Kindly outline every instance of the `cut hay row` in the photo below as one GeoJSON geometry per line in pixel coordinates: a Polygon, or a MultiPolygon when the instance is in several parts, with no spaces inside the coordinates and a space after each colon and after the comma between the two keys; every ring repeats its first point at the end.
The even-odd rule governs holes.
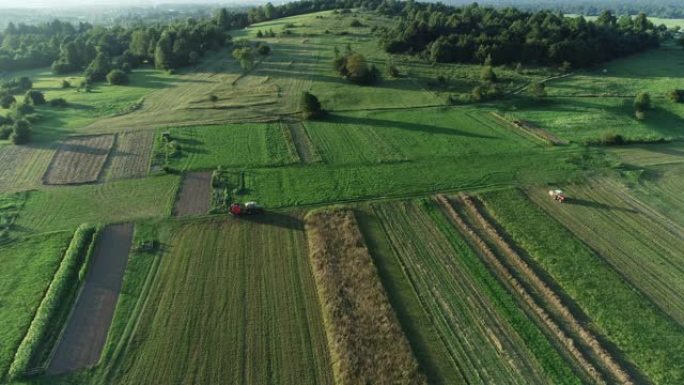
{"type": "MultiPolygon", "coordinates": [[[[544,304],[537,304],[536,308],[533,304],[528,303],[545,323],[556,323],[555,327],[549,327],[573,356],[578,357],[580,345],[591,352],[594,362],[607,371],[620,384],[634,384],[627,371],[606,348],[602,345],[594,334],[581,323],[559,296],[528,264],[511,246],[501,235],[495,227],[486,219],[470,196],[461,193],[460,200],[465,206],[469,216],[475,219],[487,235],[499,248],[502,252],[500,256],[508,266],[512,266],[520,275],[543,299],[544,304]],[[557,334],[559,323],[554,322],[550,315],[544,310],[544,306],[553,309],[560,319],[560,325],[568,329],[574,338],[563,338],[563,334],[557,334]]],[[[593,376],[598,374],[593,364],[590,370],[586,370],[593,376]]],[[[492,258],[497,258],[498,254],[488,251],[492,258]]],[[[527,294],[526,302],[535,300],[527,294]]],[[[578,359],[582,363],[582,367],[586,369],[585,363],[578,359]]],[[[500,265],[503,269],[508,270],[504,265],[500,265]]],[[[442,197],[442,203],[444,203],[445,197],[442,197]]],[[[474,238],[479,236],[473,233],[474,238]]],[[[508,275],[512,276],[509,270],[508,275]]],[[[519,286],[523,289],[518,281],[519,286]]]]}
{"type": "Polygon", "coordinates": [[[428,207],[411,202],[373,205],[373,211],[380,221],[405,274],[421,304],[420,311],[425,313],[439,336],[439,341],[446,349],[451,372],[456,373],[457,382],[475,385],[495,384],[546,385],[550,383],[561,384],[577,384],[581,382],[539,329],[518,307],[512,297],[501,287],[481,263],[470,247],[460,238],[446,218],[432,202],[426,202],[428,207]]]}
{"type": "Polygon", "coordinates": [[[154,131],[137,131],[135,132],[125,132],[118,135],[114,149],[110,158],[111,159],[106,176],[108,180],[138,177],[146,176],[149,169],[154,140],[154,131]]]}
{"type": "Polygon", "coordinates": [[[355,216],[351,210],[339,210],[310,213],[306,218],[306,228],[310,252],[310,258],[323,312],[329,347],[332,355],[335,378],[338,385],[366,384],[425,384],[425,380],[388,300],[358,226],[355,216]]]}
{"type": "Polygon", "coordinates": [[[53,158],[43,178],[44,184],[51,185],[78,184],[98,182],[101,172],[107,160],[115,140],[115,135],[99,135],[97,136],[86,136],[69,138],[63,142],[53,158]]]}
{"type": "Polygon", "coordinates": [[[511,121],[502,115],[496,112],[490,113],[499,121],[516,128],[521,132],[527,135],[551,145],[568,145],[567,141],[557,137],[548,131],[541,128],[533,124],[533,123],[521,120],[517,120],[511,121]]]}
{"type": "MultiPolygon", "coordinates": [[[[684,335],[680,326],[631,284],[594,251],[581,241],[560,222],[555,220],[527,198],[522,191],[515,190],[500,190],[480,194],[488,213],[501,225],[503,235],[518,250],[525,250],[530,259],[540,266],[592,321],[592,326],[622,353],[621,358],[632,365],[630,373],[637,381],[663,385],[679,383],[684,376],[684,335]]],[[[584,217],[586,222],[592,220],[576,206],[574,215],[584,217]]],[[[550,200],[548,195],[544,198],[568,210],[573,208],[572,204],[559,204],[550,200]]],[[[594,237],[601,238],[606,233],[605,229],[592,232],[594,237]]],[[[644,263],[648,260],[642,257],[644,263]]]]}
{"type": "Polygon", "coordinates": [[[670,213],[661,213],[643,202],[618,181],[610,178],[593,179],[585,184],[575,185],[564,188],[570,199],[566,204],[558,204],[547,197],[542,189],[530,189],[526,192],[530,198],[598,253],[603,258],[630,283],[641,291],[661,309],[680,324],[684,325],[684,255],[684,226],[669,217],[678,213],[675,207],[670,213]]]}
{"type": "Polygon", "coordinates": [[[542,306],[535,300],[521,283],[499,259],[495,253],[487,244],[463,219],[455,210],[451,202],[444,195],[438,195],[437,199],[443,208],[460,230],[480,252],[486,262],[496,273],[501,281],[509,285],[521,300],[535,313],[538,318],[582,369],[596,384],[607,384],[605,378],[575,344],[574,340],[564,332],[560,326],[542,306]]]}

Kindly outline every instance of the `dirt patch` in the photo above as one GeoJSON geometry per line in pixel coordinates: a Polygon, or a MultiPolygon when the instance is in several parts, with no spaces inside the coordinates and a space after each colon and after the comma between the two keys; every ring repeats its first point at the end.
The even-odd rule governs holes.
{"type": "Polygon", "coordinates": [[[186,174],[182,182],[173,211],[174,216],[200,215],[209,212],[211,201],[211,172],[207,171],[205,172],[198,172],[186,174]]]}
{"type": "Polygon", "coordinates": [[[129,224],[109,225],[103,232],[99,240],[82,290],[78,298],[63,335],[57,346],[56,350],[47,370],[47,374],[59,374],[93,366],[97,363],[105,343],[118,298],[133,236],[133,225],[129,224]]]}
{"type": "Polygon", "coordinates": [[[154,131],[138,131],[119,134],[114,149],[110,158],[111,162],[108,169],[107,179],[119,179],[141,177],[147,175],[149,169],[151,156],[154,142],[154,131]]]}
{"type": "Polygon", "coordinates": [[[47,185],[80,184],[97,182],[101,174],[101,172],[109,156],[110,152],[115,140],[115,135],[99,135],[97,136],[86,136],[70,138],[64,141],[54,156],[50,165],[43,178],[43,183],[47,185]]]}

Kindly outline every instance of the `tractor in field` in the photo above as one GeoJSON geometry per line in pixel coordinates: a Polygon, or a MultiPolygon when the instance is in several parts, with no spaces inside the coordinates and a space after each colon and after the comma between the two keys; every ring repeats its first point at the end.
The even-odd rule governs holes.
{"type": "Polygon", "coordinates": [[[230,205],[230,213],[234,216],[240,216],[260,214],[264,213],[264,208],[260,205],[255,202],[248,202],[244,204],[235,202],[230,205]]]}
{"type": "Polygon", "coordinates": [[[549,196],[550,196],[556,201],[560,203],[563,203],[567,198],[563,192],[562,190],[558,189],[554,190],[549,190],[549,196]]]}

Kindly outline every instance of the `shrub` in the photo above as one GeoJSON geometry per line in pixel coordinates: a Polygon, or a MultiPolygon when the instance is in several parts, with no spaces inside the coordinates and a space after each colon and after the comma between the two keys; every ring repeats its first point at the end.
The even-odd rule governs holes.
{"type": "Polygon", "coordinates": [[[10,140],[16,145],[24,144],[29,142],[31,138],[32,132],[31,127],[31,123],[25,119],[20,119],[15,122],[12,128],[12,132],[10,135],[10,140]]]}
{"type": "Polygon", "coordinates": [[[497,77],[491,66],[484,66],[481,71],[480,77],[483,82],[491,83],[495,83],[497,81],[497,77]]]}
{"type": "Polygon", "coordinates": [[[314,119],[322,117],[325,113],[317,97],[310,93],[306,91],[302,93],[302,108],[303,118],[307,120],[314,119]]]}
{"type": "Polygon", "coordinates": [[[213,95],[210,95],[209,99],[212,103],[216,103],[219,99],[217,95],[211,94],[213,95]]]}
{"type": "Polygon", "coordinates": [[[25,373],[37,349],[45,338],[53,319],[64,306],[68,306],[76,292],[79,283],[78,274],[84,261],[84,255],[89,244],[92,240],[95,229],[88,225],[81,225],[76,231],[54,276],[40,304],[25,336],[15,354],[14,359],[9,370],[9,377],[16,378],[25,373]]]}
{"type": "Polygon", "coordinates": [[[107,82],[111,85],[123,85],[128,84],[129,80],[128,76],[125,72],[121,70],[116,69],[111,71],[106,75],[107,82]]]}
{"type": "Polygon", "coordinates": [[[46,100],[44,95],[41,91],[35,90],[30,90],[26,92],[24,99],[24,103],[36,106],[46,104],[46,100]]]}
{"type": "Polygon", "coordinates": [[[68,106],[68,102],[63,98],[54,98],[56,99],[52,99],[49,101],[49,105],[53,107],[58,107],[63,108],[68,106]]]}
{"type": "Polygon", "coordinates": [[[34,112],[35,110],[32,105],[24,103],[15,103],[12,112],[13,115],[17,117],[22,117],[30,114],[34,112]]]}
{"type": "Polygon", "coordinates": [[[61,83],[61,88],[66,89],[71,88],[71,84],[68,80],[64,79],[61,83]]]}
{"type": "Polygon", "coordinates": [[[364,25],[357,19],[353,19],[350,24],[351,27],[361,27],[364,25]]]}
{"type": "Polygon", "coordinates": [[[645,92],[641,92],[636,95],[634,102],[635,109],[638,113],[639,111],[644,112],[651,108],[651,98],[649,93],[645,92]]]}
{"type": "Polygon", "coordinates": [[[608,145],[620,145],[625,143],[625,140],[623,136],[618,134],[610,133],[608,133],[603,136],[601,140],[601,144],[608,145]]]}
{"type": "Polygon", "coordinates": [[[16,99],[11,94],[7,93],[3,93],[0,97],[0,106],[3,108],[7,109],[11,107],[15,102],[16,104],[16,99]]]}
{"type": "Polygon", "coordinates": [[[668,96],[670,100],[676,103],[680,103],[684,102],[684,90],[679,89],[675,89],[668,93],[668,96]]]}
{"type": "Polygon", "coordinates": [[[10,135],[12,134],[13,130],[12,126],[8,125],[4,125],[0,126],[0,140],[5,140],[9,139],[10,135]]]}
{"type": "Polygon", "coordinates": [[[264,56],[270,54],[271,50],[271,48],[267,45],[262,45],[257,48],[257,53],[264,56]]]}
{"type": "Polygon", "coordinates": [[[333,66],[340,75],[357,84],[369,84],[374,82],[379,79],[380,74],[378,69],[374,65],[368,66],[365,58],[363,55],[356,53],[349,53],[344,56],[338,57],[333,60],[333,66]]]}
{"type": "Polygon", "coordinates": [[[536,98],[542,98],[547,96],[547,95],[544,82],[534,82],[530,90],[531,95],[535,97],[536,98]]]}

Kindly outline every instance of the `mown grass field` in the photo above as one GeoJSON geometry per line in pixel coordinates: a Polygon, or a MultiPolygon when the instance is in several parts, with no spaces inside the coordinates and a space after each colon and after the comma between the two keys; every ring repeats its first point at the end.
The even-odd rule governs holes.
{"type": "Polygon", "coordinates": [[[30,192],[16,223],[19,232],[35,233],[58,230],[72,229],[82,223],[115,223],[143,219],[165,217],[170,215],[179,181],[176,175],[163,176],[116,181],[104,184],[48,188],[30,192]]]}
{"type": "Polygon", "coordinates": [[[684,377],[684,336],[679,325],[622,277],[621,274],[577,238],[559,222],[549,216],[516,189],[482,194],[486,207],[518,247],[523,250],[548,273],[563,290],[575,300],[577,304],[591,319],[593,325],[624,355],[625,359],[634,364],[638,372],[653,384],[668,384],[680,382],[684,377]]]}
{"type": "Polygon", "coordinates": [[[504,290],[432,202],[424,200],[416,202],[401,202],[373,205],[361,218],[366,221],[365,235],[370,238],[371,251],[388,286],[395,289],[393,296],[395,306],[399,306],[398,313],[421,362],[426,369],[430,383],[469,383],[473,384],[508,383],[512,384],[551,383],[577,384],[581,382],[536,325],[518,308],[514,298],[504,290]],[[392,270],[395,276],[387,275],[392,270]]]}
{"type": "Polygon", "coordinates": [[[56,270],[69,243],[72,233],[68,231],[43,234],[24,238],[8,245],[0,246],[0,294],[0,338],[0,382],[4,378],[14,357],[15,352],[24,336],[43,297],[45,291],[49,285],[56,270]]]}
{"type": "Polygon", "coordinates": [[[307,258],[307,249],[301,220],[287,215],[275,215],[265,218],[263,223],[221,219],[184,222],[174,225],[169,234],[153,284],[145,299],[131,342],[123,352],[122,364],[112,375],[116,384],[194,383],[223,382],[250,384],[332,384],[332,373],[313,280],[307,258]]]}
{"type": "MultiPolygon", "coordinates": [[[[219,166],[231,168],[238,167],[276,166],[294,163],[298,161],[294,146],[289,140],[286,134],[287,127],[280,123],[258,123],[241,125],[226,125],[174,128],[168,130],[171,134],[172,139],[178,142],[180,146],[179,155],[168,158],[170,166],[178,170],[206,170],[219,166]]],[[[165,151],[160,131],[155,138],[155,164],[163,163],[165,151]]]]}

